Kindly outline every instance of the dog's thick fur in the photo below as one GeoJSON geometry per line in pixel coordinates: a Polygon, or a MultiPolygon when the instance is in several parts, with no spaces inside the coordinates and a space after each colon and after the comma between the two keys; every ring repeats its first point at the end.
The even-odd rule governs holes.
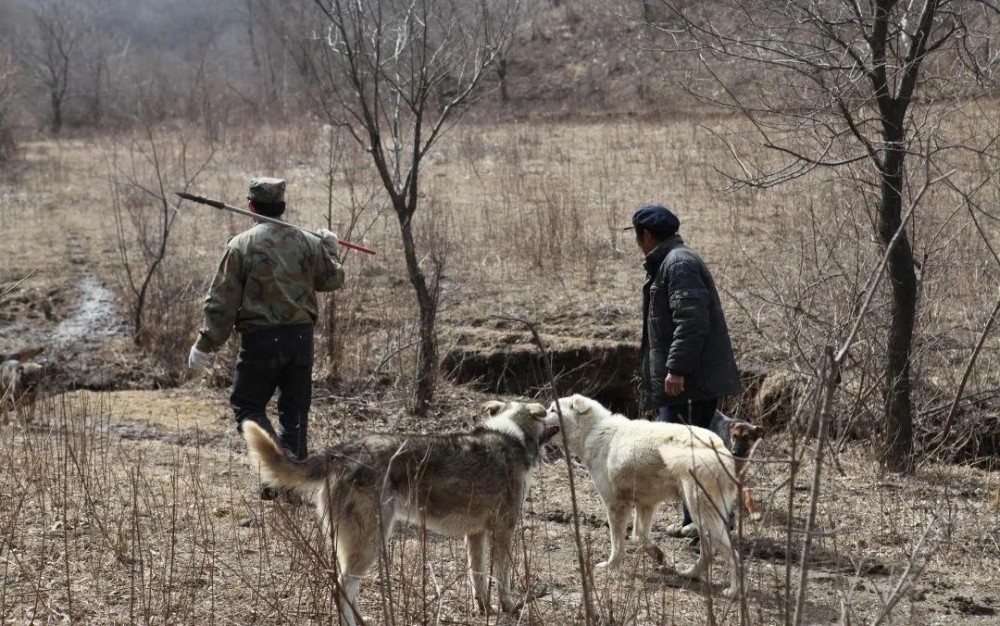
{"type": "Polygon", "coordinates": [[[641,540],[644,550],[662,562],[662,552],[650,539],[651,520],[659,503],[665,500],[685,501],[700,532],[700,557],[694,565],[679,571],[681,575],[693,578],[701,576],[710,564],[714,549],[721,549],[729,563],[730,585],[723,593],[730,598],[738,594],[738,556],[730,543],[726,528],[729,513],[736,503],[735,461],[719,437],[708,430],[683,425],[634,420],[612,413],[594,400],[575,394],[550,405],[545,421],[546,425],[563,426],[562,437],[569,450],[585,464],[607,508],[612,544],[609,559],[598,566],[618,567],[623,557],[626,526],[630,511],[635,510],[634,538],[641,540]]]}
{"type": "Polygon", "coordinates": [[[38,397],[39,389],[44,370],[43,366],[26,360],[40,353],[41,348],[24,350],[10,355],[0,355],[0,413],[5,424],[9,421],[8,413],[12,412],[25,421],[29,421],[33,414],[33,406],[38,397]]]}
{"type": "Polygon", "coordinates": [[[373,435],[345,443],[301,461],[288,457],[275,440],[254,422],[245,421],[242,430],[252,455],[259,461],[262,481],[271,486],[290,488],[311,497],[338,559],[340,587],[339,607],[343,624],[355,625],[355,601],[362,577],[378,557],[380,546],[389,541],[396,522],[406,522],[450,536],[466,537],[469,574],[478,608],[486,612],[489,567],[485,560],[486,544],[490,541],[501,606],[507,613],[519,610],[510,590],[512,540],[543,438],[556,432],[544,426],[545,407],[538,404],[491,401],[482,407],[489,417],[470,432],[426,435],[373,435]]]}

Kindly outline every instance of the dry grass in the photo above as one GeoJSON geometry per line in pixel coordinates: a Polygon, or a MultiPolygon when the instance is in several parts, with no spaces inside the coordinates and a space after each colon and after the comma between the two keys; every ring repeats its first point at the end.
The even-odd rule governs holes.
{"type": "MultiPolygon", "coordinates": [[[[312,511],[255,501],[256,481],[214,393],[194,391],[132,392],[59,396],[43,407],[49,421],[3,432],[0,532],[4,577],[0,611],[15,623],[66,621],[93,623],[330,623],[333,614],[329,554],[313,551],[319,540],[312,511]]],[[[880,477],[864,447],[854,443],[840,458],[844,476],[829,468],[820,503],[820,525],[811,559],[812,589],[807,604],[806,623],[826,622],[846,602],[856,618],[875,615],[895,584],[927,522],[936,517],[933,539],[925,548],[926,570],[900,606],[898,622],[934,623],[949,613],[969,617],[993,607],[1000,524],[987,499],[996,477],[968,468],[931,467],[908,479],[880,477]]],[[[704,624],[709,610],[720,623],[740,623],[738,606],[717,596],[726,576],[718,563],[706,588],[675,576],[671,566],[690,562],[697,554],[682,541],[662,538],[662,527],[680,512],[667,505],[653,531],[667,554],[669,568],[664,573],[632,545],[622,571],[608,572],[592,568],[610,549],[603,509],[583,469],[576,467],[586,558],[601,615],[617,623],[660,624],[704,624]]],[[[521,623],[548,624],[582,623],[576,556],[570,539],[569,496],[565,466],[558,459],[539,468],[523,523],[516,589],[548,588],[551,594],[531,604],[521,623]]],[[[394,623],[499,623],[476,615],[464,574],[463,543],[412,530],[401,534],[390,549],[394,623]]],[[[785,550],[788,529],[801,528],[809,494],[804,485],[785,486],[787,466],[771,463],[753,468],[753,484],[765,517],[758,523],[745,522],[741,544],[751,624],[784,622],[785,550]],[[787,517],[789,493],[794,496],[791,519],[787,517]]],[[[340,437],[359,407],[323,399],[315,413],[320,442],[340,437]]],[[[405,428],[417,426],[392,413],[392,402],[369,405],[368,421],[353,427],[405,428]]],[[[361,609],[375,623],[383,623],[376,573],[371,574],[362,590],[361,609]]],[[[774,462],[787,458],[787,438],[767,441],[764,457],[774,462]]],[[[453,408],[442,421],[445,427],[458,427],[470,412],[453,408]]],[[[448,400],[447,405],[467,406],[476,400],[467,396],[448,400]]]]}
{"type": "MultiPolygon", "coordinates": [[[[427,165],[419,226],[421,247],[446,254],[441,330],[484,325],[496,314],[535,320],[543,331],[570,338],[604,337],[637,342],[641,265],[632,238],[620,230],[636,206],[653,200],[669,203],[681,216],[683,236],[705,257],[717,278],[741,362],[809,371],[822,345],[841,335],[879,251],[869,232],[868,212],[846,181],[813,181],[771,192],[719,192],[726,155],[702,125],[678,123],[516,124],[456,128],[427,165]]],[[[62,394],[39,405],[34,424],[4,427],[0,452],[0,614],[13,623],[329,623],[334,613],[329,554],[312,549],[316,533],[311,513],[255,501],[256,482],[228,416],[224,390],[228,351],[216,376],[186,379],[180,389],[62,394]]],[[[825,468],[811,570],[806,622],[832,621],[847,607],[857,621],[870,621],[885,604],[929,522],[933,531],[918,552],[925,571],[892,614],[894,623],[990,622],[999,608],[1000,526],[988,500],[997,487],[995,473],[927,462],[913,477],[882,476],[876,451],[864,440],[835,440],[835,466],[825,468]]],[[[344,337],[336,366],[321,362],[318,374],[337,371],[337,384],[318,387],[314,420],[317,445],[374,430],[465,427],[483,396],[445,385],[432,422],[413,423],[405,411],[405,392],[414,372],[415,304],[403,268],[394,218],[381,201],[362,156],[339,143],[332,178],[334,230],[347,236],[350,215],[361,215],[350,235],[379,250],[378,257],[348,256],[348,286],[336,295],[338,332],[344,337]]],[[[92,276],[123,293],[109,198],[109,153],[141,137],[34,142],[0,188],[0,281],[7,283],[38,271],[0,310],[0,353],[41,342],[73,316],[83,276],[92,276]]],[[[620,573],[592,572],[599,613],[613,623],[706,623],[710,612],[719,623],[783,624],[787,617],[786,544],[797,554],[808,498],[810,443],[781,434],[768,441],[752,482],[767,511],[764,520],[741,530],[748,600],[746,612],[717,595],[719,584],[689,584],[634,553],[620,573]],[[794,482],[787,481],[791,458],[801,459],[794,482]]],[[[913,240],[925,252],[918,351],[919,410],[949,400],[995,296],[996,267],[970,219],[941,191],[919,215],[913,240]]],[[[290,219],[310,227],[326,223],[329,131],[305,125],[224,136],[196,191],[238,204],[251,175],[276,173],[289,179],[290,219]]],[[[476,616],[464,576],[462,543],[414,531],[401,534],[391,547],[392,606],[387,619],[374,570],[362,588],[362,611],[374,623],[516,623],[513,619],[476,616]]],[[[519,623],[583,623],[565,466],[554,462],[541,467],[524,522],[517,581],[520,590],[546,584],[552,594],[529,605],[519,623]]],[[[180,351],[193,339],[199,300],[227,236],[247,226],[239,217],[186,205],[173,233],[160,312],[171,313],[170,337],[180,351]]],[[[45,358],[60,368],[115,372],[106,386],[150,387],[182,379],[181,358],[167,363],[116,339],[51,347],[45,358]]],[[[836,418],[871,436],[878,422],[877,374],[886,305],[880,296],[845,372],[836,418]]],[[[609,549],[604,514],[586,475],[577,479],[588,568],[609,549]]],[[[1000,388],[997,339],[989,336],[969,391],[1000,388]]],[[[688,563],[695,553],[660,536],[669,559],[688,563]]],[[[175,150],[184,128],[163,129],[164,147],[175,150]]],[[[194,150],[208,152],[207,139],[194,138],[194,150]]]]}

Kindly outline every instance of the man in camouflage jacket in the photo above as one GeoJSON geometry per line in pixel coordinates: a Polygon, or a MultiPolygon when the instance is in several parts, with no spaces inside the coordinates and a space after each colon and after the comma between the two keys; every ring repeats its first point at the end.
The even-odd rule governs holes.
{"type": "MultiPolygon", "coordinates": [[[[313,327],[318,315],[317,292],[336,290],[344,284],[344,271],[337,254],[338,238],[328,230],[320,230],[321,240],[289,226],[262,222],[230,239],[204,303],[204,326],[190,352],[189,366],[203,368],[212,362],[212,353],[223,345],[234,328],[241,335],[231,400],[238,428],[247,419],[253,420],[274,436],[287,451],[299,458],[307,456],[307,419],[311,401],[311,380],[313,361],[313,327]],[[276,390],[280,391],[277,406],[281,432],[277,435],[266,415],[266,406],[276,390]]],[[[284,211],[285,180],[255,177],[249,184],[248,207],[253,213],[278,218],[284,211]]]]}

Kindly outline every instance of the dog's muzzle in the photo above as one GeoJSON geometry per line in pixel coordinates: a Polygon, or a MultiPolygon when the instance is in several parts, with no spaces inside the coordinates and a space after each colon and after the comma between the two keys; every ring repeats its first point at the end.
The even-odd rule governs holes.
{"type": "Polygon", "coordinates": [[[559,432],[559,426],[551,426],[546,428],[545,428],[541,436],[541,443],[546,443],[559,432]]]}

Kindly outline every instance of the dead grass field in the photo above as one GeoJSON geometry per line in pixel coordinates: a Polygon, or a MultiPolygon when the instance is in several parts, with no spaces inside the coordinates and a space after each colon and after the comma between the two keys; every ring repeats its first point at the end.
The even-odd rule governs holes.
{"type": "MultiPolygon", "coordinates": [[[[181,367],[198,322],[199,302],[227,237],[247,226],[241,218],[186,204],[179,211],[160,285],[170,325],[149,349],[137,349],[127,338],[127,312],[108,178],[123,178],[131,137],[36,142],[25,146],[22,160],[0,183],[0,285],[36,272],[0,307],[0,353],[44,344],[44,362],[59,374],[30,422],[0,428],[0,615],[5,623],[295,624],[335,622],[329,553],[309,548],[318,535],[310,511],[257,501],[257,482],[225,405],[229,350],[212,376],[189,377],[181,367]],[[116,309],[87,315],[96,285],[117,294],[116,309]]],[[[638,343],[641,261],[629,234],[621,231],[635,207],[660,200],[677,210],[685,239],[707,260],[720,286],[740,364],[808,371],[821,346],[841,335],[865,278],[880,256],[863,206],[852,204],[844,182],[812,180],[774,191],[721,193],[727,153],[693,120],[668,123],[510,124],[455,128],[428,163],[418,225],[420,246],[446,257],[440,327],[443,350],[508,315],[531,320],[551,342],[599,339],[638,343]]],[[[837,410],[842,431],[864,436],[834,440],[835,458],[824,471],[805,623],[873,622],[886,604],[914,556],[923,571],[903,592],[887,623],[928,624],[994,624],[1000,607],[1000,483],[989,458],[969,467],[924,461],[913,476],[881,475],[874,441],[878,417],[872,379],[884,326],[884,301],[878,300],[846,373],[837,410]]],[[[351,210],[361,215],[352,236],[379,250],[378,257],[348,256],[349,284],[337,297],[337,325],[344,344],[334,379],[325,360],[318,363],[313,447],[377,429],[441,430],[468,427],[486,394],[444,382],[431,417],[419,423],[405,411],[413,368],[416,309],[402,263],[394,217],[381,200],[359,154],[336,144],[331,178],[329,130],[307,124],[298,129],[266,128],[222,138],[195,191],[240,205],[250,176],[271,173],[289,179],[290,220],[309,226],[323,224],[328,195],[333,198],[334,229],[346,237],[351,210]]],[[[584,470],[575,470],[585,559],[603,624],[775,624],[787,621],[786,592],[797,583],[800,536],[808,506],[812,441],[778,432],[767,440],[751,483],[766,516],[740,530],[748,602],[744,608],[719,596],[721,569],[706,586],[688,583],[634,552],[618,574],[591,569],[610,549],[603,510],[584,470]],[[789,458],[804,460],[789,482],[789,458]]],[[[361,590],[361,607],[370,624],[584,624],[566,466],[558,457],[540,466],[524,520],[516,587],[550,591],[516,618],[476,615],[463,570],[464,544],[415,531],[400,534],[390,548],[389,603],[373,568],[361,590]]],[[[997,270],[970,220],[943,195],[932,197],[914,227],[913,243],[924,259],[916,362],[918,415],[950,399],[996,295],[997,270]]],[[[1000,388],[998,341],[989,336],[968,393],[1000,388]]],[[[181,175],[176,157],[183,127],[157,129],[168,186],[181,175]]],[[[695,552],[661,533],[678,511],[661,511],[653,533],[672,562],[690,562],[695,552]]],[[[979,419],[997,421],[996,402],[975,405],[979,419]]],[[[140,157],[132,174],[147,184],[153,173],[140,157]]],[[[208,140],[194,137],[191,152],[207,154],[208,140]]]]}

